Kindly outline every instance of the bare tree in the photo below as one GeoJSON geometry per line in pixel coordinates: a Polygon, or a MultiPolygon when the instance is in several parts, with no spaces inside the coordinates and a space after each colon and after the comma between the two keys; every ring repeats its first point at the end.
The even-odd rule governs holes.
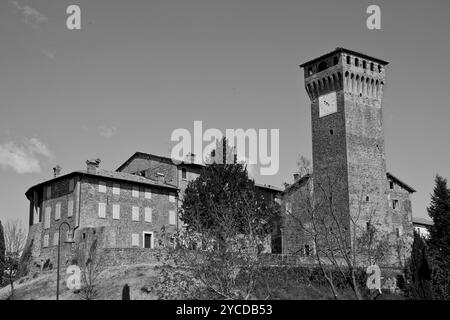
{"type": "MultiPolygon", "coordinates": [[[[284,200],[290,203],[285,208],[290,210],[286,215],[287,222],[293,230],[303,236],[303,242],[311,243],[313,247],[313,256],[329,285],[335,299],[339,298],[335,280],[336,274],[349,284],[357,299],[362,299],[361,291],[358,284],[357,270],[361,265],[369,265],[384,259],[388,242],[378,231],[376,220],[376,210],[364,207],[362,197],[368,191],[366,186],[362,186],[356,215],[350,215],[338,206],[336,190],[339,186],[338,174],[322,176],[320,181],[314,181],[313,174],[307,174],[298,189],[284,200]]],[[[295,254],[302,253],[302,248],[294,248],[290,251],[295,254]]]]}
{"type": "Polygon", "coordinates": [[[82,286],[80,292],[80,297],[85,300],[94,300],[98,298],[99,294],[97,286],[97,280],[100,275],[102,271],[102,257],[100,252],[99,252],[97,239],[94,239],[89,248],[87,242],[84,247],[79,247],[77,251],[77,260],[78,264],[81,269],[81,276],[82,286]]]}
{"type": "Polygon", "coordinates": [[[0,261],[3,264],[1,269],[3,269],[5,273],[11,288],[10,299],[14,299],[14,282],[17,276],[19,268],[20,256],[24,248],[26,241],[26,233],[21,224],[20,220],[16,219],[17,220],[8,220],[4,228],[5,248],[5,257],[3,262],[0,261]]]}

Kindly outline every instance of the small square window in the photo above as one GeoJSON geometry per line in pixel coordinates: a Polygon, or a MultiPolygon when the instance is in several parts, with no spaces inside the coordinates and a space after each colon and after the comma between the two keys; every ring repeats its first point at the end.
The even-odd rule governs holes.
{"type": "Polygon", "coordinates": [[[132,187],[132,196],[135,197],[139,197],[139,189],[136,187],[132,187]]]}
{"type": "Polygon", "coordinates": [[[113,186],[113,194],[120,195],[120,184],[116,183],[114,183],[113,186]]]}
{"type": "Polygon", "coordinates": [[[99,187],[99,192],[105,193],[106,191],[106,183],[103,181],[99,181],[98,185],[99,187]]]}

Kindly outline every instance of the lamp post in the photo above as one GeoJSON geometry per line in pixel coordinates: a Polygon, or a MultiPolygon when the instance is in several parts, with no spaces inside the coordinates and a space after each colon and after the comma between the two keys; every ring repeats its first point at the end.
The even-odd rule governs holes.
{"type": "Polygon", "coordinates": [[[75,242],[74,239],[74,233],[78,226],[74,228],[71,233],[71,228],[70,224],[66,222],[62,222],[59,226],[58,231],[58,245],[57,266],[57,283],[56,300],[59,300],[59,286],[60,266],[60,244],[61,232],[61,228],[64,224],[68,226],[68,236],[65,242],[63,243],[68,243],[72,244],[75,242]]]}

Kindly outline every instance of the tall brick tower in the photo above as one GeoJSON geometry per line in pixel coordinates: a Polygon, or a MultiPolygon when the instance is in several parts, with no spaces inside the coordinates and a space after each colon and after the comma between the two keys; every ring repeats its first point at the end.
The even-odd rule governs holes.
{"type": "Polygon", "coordinates": [[[351,223],[350,216],[361,228],[366,228],[369,222],[378,224],[385,233],[392,233],[392,220],[388,213],[388,208],[384,133],[382,119],[382,99],[385,80],[385,68],[388,62],[343,48],[338,48],[333,51],[301,65],[304,69],[305,87],[311,101],[314,190],[315,195],[322,187],[331,188],[336,210],[342,217],[348,231],[356,225],[351,223]]]}

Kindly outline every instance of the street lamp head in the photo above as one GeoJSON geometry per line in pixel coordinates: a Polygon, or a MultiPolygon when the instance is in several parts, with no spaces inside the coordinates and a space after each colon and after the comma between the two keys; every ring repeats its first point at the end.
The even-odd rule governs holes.
{"type": "Polygon", "coordinates": [[[74,237],[72,232],[68,232],[67,239],[63,242],[71,244],[75,243],[74,237]]]}

